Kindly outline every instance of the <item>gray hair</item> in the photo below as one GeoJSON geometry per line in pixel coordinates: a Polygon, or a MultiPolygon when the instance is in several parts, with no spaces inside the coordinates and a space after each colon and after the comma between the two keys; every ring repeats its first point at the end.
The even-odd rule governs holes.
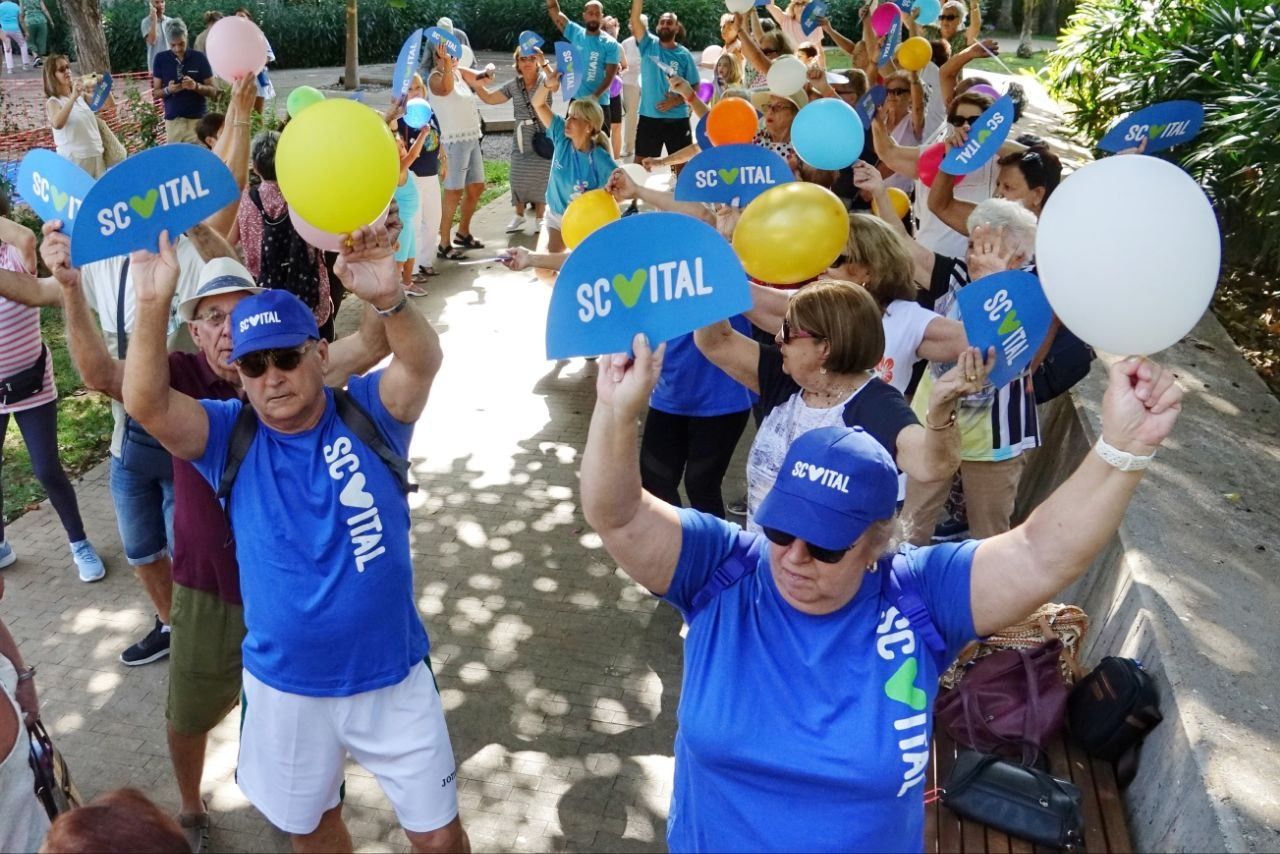
{"type": "Polygon", "coordinates": [[[253,137],[250,148],[250,158],[254,169],[264,181],[277,181],[275,164],[277,147],[280,136],[278,132],[270,130],[263,130],[253,137]]]}
{"type": "Polygon", "coordinates": [[[943,6],[943,10],[950,9],[954,9],[959,13],[961,22],[965,21],[967,17],[967,9],[964,3],[960,0],[948,0],[943,6]]]}
{"type": "Polygon", "coordinates": [[[164,24],[164,34],[167,42],[182,40],[188,39],[188,31],[187,26],[182,18],[172,18],[164,24]]]}
{"type": "Polygon", "coordinates": [[[1034,215],[1020,203],[998,198],[989,198],[977,204],[967,220],[967,225],[970,235],[977,227],[985,225],[1004,229],[1006,234],[1028,260],[1034,255],[1037,222],[1034,215]]]}

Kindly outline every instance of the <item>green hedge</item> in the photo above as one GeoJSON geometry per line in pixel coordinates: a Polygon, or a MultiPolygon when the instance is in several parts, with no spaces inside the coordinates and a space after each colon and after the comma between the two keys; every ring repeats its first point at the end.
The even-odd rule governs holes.
{"type": "MultiPolygon", "coordinates": [[[[392,62],[406,36],[416,27],[429,26],[446,14],[467,33],[476,49],[512,50],[521,30],[533,30],[552,42],[558,35],[547,14],[544,0],[360,0],[361,61],[366,64],[392,62]]],[[[248,3],[272,45],[280,68],[337,66],[345,63],[345,2],[341,0],[260,0],[248,3]]],[[[147,10],[144,0],[119,0],[103,12],[113,70],[143,69],[146,55],[138,27],[147,10]]],[[[646,10],[652,18],[662,11],[676,11],[687,29],[689,47],[697,49],[718,40],[718,20],[725,7],[715,0],[667,0],[646,10]]],[[[242,4],[228,0],[167,0],[167,14],[185,19],[193,38],[203,29],[203,12],[214,8],[229,13],[242,4]]],[[[832,19],[836,27],[852,35],[856,30],[856,5],[843,3],[832,19]]],[[[630,6],[621,0],[606,0],[606,11],[625,20],[630,6]]],[[[565,12],[575,18],[581,13],[577,0],[567,0],[565,12]]],[[[623,33],[630,31],[624,20],[623,33]]]]}

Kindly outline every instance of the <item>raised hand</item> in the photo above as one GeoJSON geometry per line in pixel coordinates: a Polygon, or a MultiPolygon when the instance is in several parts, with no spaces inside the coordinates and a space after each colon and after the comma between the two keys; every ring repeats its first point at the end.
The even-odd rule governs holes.
{"type": "Polygon", "coordinates": [[[42,227],[43,238],[40,249],[41,258],[56,280],[64,287],[79,287],[81,283],[79,270],[71,264],[70,237],[61,230],[63,225],[62,220],[52,220],[44,223],[42,227]]]}
{"type": "Polygon", "coordinates": [[[936,380],[930,398],[930,412],[948,407],[954,401],[982,390],[987,385],[987,378],[996,365],[997,360],[995,348],[989,346],[985,362],[980,351],[977,347],[968,347],[960,355],[955,365],[936,380]]]}
{"type": "Polygon", "coordinates": [[[1102,428],[1104,441],[1119,450],[1141,455],[1150,455],[1169,436],[1181,410],[1182,391],[1172,371],[1144,357],[1130,357],[1111,365],[1109,382],[1102,404],[1102,428]]]}
{"type": "Polygon", "coordinates": [[[1021,249],[1006,232],[1003,226],[995,227],[988,225],[981,225],[972,230],[970,236],[970,249],[968,255],[968,270],[971,282],[999,272],[1020,268],[1025,260],[1024,254],[1021,249]]]}
{"type": "Polygon", "coordinates": [[[252,75],[246,75],[233,83],[231,101],[239,116],[243,117],[247,120],[252,111],[257,95],[256,77],[252,75]]]}
{"type": "Polygon", "coordinates": [[[159,238],[159,254],[144,250],[136,250],[130,254],[130,273],[134,283],[135,295],[138,305],[163,305],[167,307],[172,301],[177,288],[180,268],[175,249],[171,243],[167,231],[161,231],[159,238]]]}
{"type": "Polygon", "coordinates": [[[545,76],[544,88],[549,92],[559,91],[562,74],[557,70],[553,70],[548,65],[545,76]]]}
{"type": "Polygon", "coordinates": [[[873,195],[883,188],[884,180],[878,169],[864,161],[859,160],[855,163],[852,176],[854,185],[857,189],[865,191],[873,195]]]}
{"type": "Polygon", "coordinates": [[[609,407],[619,416],[637,419],[647,410],[650,397],[660,374],[665,353],[665,343],[659,346],[656,351],[651,349],[647,337],[642,333],[637,333],[633,339],[634,359],[624,354],[614,354],[601,357],[599,361],[599,374],[597,380],[597,398],[603,404],[609,407]]]}
{"type": "Polygon", "coordinates": [[[605,189],[618,200],[630,200],[636,198],[638,189],[635,183],[623,168],[617,168],[611,175],[606,185],[605,189]]]}
{"type": "Polygon", "coordinates": [[[403,290],[394,257],[396,243],[402,226],[395,205],[384,224],[366,226],[346,236],[334,269],[344,286],[362,300],[379,309],[389,309],[399,300],[403,290]]]}

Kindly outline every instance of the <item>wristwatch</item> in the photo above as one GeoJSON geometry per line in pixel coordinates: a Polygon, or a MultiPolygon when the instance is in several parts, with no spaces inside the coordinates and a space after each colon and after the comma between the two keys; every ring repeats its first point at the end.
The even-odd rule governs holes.
{"type": "Polygon", "coordinates": [[[1108,444],[1103,438],[1099,437],[1094,447],[1095,452],[1107,463],[1121,471],[1125,472],[1142,470],[1147,469],[1154,457],[1154,453],[1144,456],[1122,451],[1108,444]]]}

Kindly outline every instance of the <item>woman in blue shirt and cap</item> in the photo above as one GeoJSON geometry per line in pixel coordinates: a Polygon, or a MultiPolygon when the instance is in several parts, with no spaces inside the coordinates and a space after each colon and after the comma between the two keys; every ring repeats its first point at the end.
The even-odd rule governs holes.
{"type": "Polygon", "coordinates": [[[633,579],[680,610],[688,624],[667,842],[670,850],[922,851],[924,786],[938,676],[965,643],[1015,622],[1076,580],[1115,532],[1144,469],[1177,420],[1181,396],[1172,373],[1145,358],[1116,362],[1102,406],[1102,437],[1074,474],[1017,528],[989,539],[894,550],[896,480],[894,463],[880,444],[856,428],[830,427],[805,433],[795,441],[757,516],[765,535],[751,534],[707,514],[671,507],[643,491],[637,459],[637,426],[661,369],[664,347],[653,352],[642,335],[635,337],[634,362],[621,355],[601,358],[597,397],[581,469],[583,511],[610,553],[633,579]],[[889,577],[914,588],[928,610],[929,630],[900,614],[889,577]]]}

